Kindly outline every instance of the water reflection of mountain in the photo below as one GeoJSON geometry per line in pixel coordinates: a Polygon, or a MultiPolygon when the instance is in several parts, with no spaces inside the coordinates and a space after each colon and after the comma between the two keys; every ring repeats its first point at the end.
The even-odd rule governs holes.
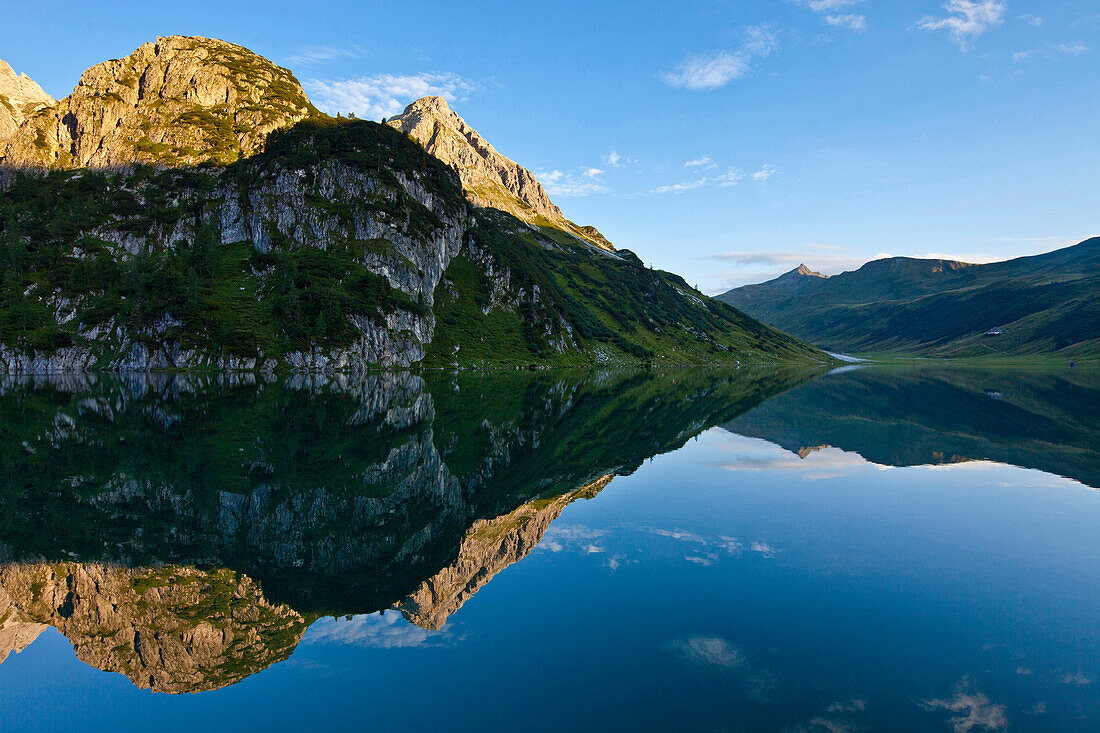
{"type": "Polygon", "coordinates": [[[413,623],[435,629],[499,571],[529,553],[568,503],[597,494],[610,480],[812,376],[805,373],[723,373],[650,371],[467,374],[455,375],[374,374],[360,378],[261,380],[231,377],[65,378],[0,382],[0,658],[23,647],[48,625],[65,633],[84,662],[125,674],[138,686],[169,693],[223,687],[288,656],[314,618],[397,608],[413,623]]]}
{"type": "Polygon", "coordinates": [[[845,371],[809,382],[781,395],[723,425],[730,432],[762,438],[804,456],[814,448],[826,445],[857,453],[876,464],[902,466],[988,460],[1056,473],[1100,489],[1100,374],[1078,370],[1044,371],[999,371],[933,368],[913,369],[862,368],[845,371]]]}

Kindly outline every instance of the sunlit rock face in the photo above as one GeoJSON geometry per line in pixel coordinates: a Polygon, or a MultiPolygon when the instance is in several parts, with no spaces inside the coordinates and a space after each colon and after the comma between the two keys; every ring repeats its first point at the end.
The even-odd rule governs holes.
{"type": "Polygon", "coordinates": [[[0,150],[2,150],[5,138],[14,133],[26,118],[44,107],[54,104],[55,100],[35,82],[25,74],[17,74],[8,63],[0,59],[0,150]]]}
{"type": "Polygon", "coordinates": [[[613,250],[613,246],[593,227],[580,227],[568,220],[550,198],[541,184],[528,169],[501,154],[473,128],[450,108],[446,100],[437,96],[428,96],[409,104],[402,113],[386,123],[406,133],[433,155],[451,166],[458,172],[466,197],[476,206],[505,211],[530,224],[547,225],[565,232],[602,249],[613,250]]]}
{"type": "Polygon", "coordinates": [[[8,617],[0,631],[1,649],[19,650],[50,625],[56,628],[72,642],[77,657],[94,667],[126,675],[137,687],[171,693],[194,692],[228,686],[289,656],[305,631],[306,621],[290,607],[268,603],[258,585],[248,577],[226,569],[206,571],[180,566],[130,569],[100,564],[10,564],[0,567],[0,607],[6,606],[8,617]]]}
{"type": "MultiPolygon", "coordinates": [[[[31,105],[0,148],[0,158],[5,166],[20,168],[113,168],[134,163],[193,165],[206,161],[225,164],[260,151],[269,133],[316,113],[293,74],[245,48],[219,40],[197,37],[169,36],[144,44],[126,57],[103,62],[86,70],[71,95],[55,103],[32,82],[20,80],[24,103],[31,105]]],[[[0,66],[0,93],[4,93],[4,68],[0,66]]],[[[0,118],[0,140],[5,138],[0,118]]]]}

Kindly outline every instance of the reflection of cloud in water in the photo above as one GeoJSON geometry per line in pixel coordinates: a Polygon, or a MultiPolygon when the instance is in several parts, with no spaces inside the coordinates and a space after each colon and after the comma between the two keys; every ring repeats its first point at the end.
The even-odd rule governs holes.
{"type": "MultiPolygon", "coordinates": [[[[611,529],[598,529],[579,524],[551,525],[538,548],[552,552],[574,552],[580,554],[608,554],[608,544],[614,545],[616,535],[623,539],[627,532],[640,532],[687,544],[682,560],[701,566],[711,566],[724,555],[741,555],[746,549],[746,545],[738,538],[726,535],[707,536],[677,527],[669,529],[646,526],[622,526],[611,529]]],[[[748,543],[748,550],[764,558],[773,558],[781,551],[766,542],[758,540],[748,543]]],[[[638,562],[628,558],[628,554],[620,552],[607,557],[603,564],[613,571],[628,562],[638,562]]],[[[629,553],[634,551],[633,543],[629,543],[629,553]]]]}
{"type": "Polygon", "coordinates": [[[319,620],[310,627],[303,639],[303,644],[318,643],[350,644],[367,647],[384,648],[438,646],[451,636],[446,628],[442,631],[433,631],[420,628],[406,621],[398,611],[388,610],[378,613],[357,615],[350,618],[327,618],[319,620]]]}
{"type": "Polygon", "coordinates": [[[722,435],[721,449],[735,455],[729,460],[718,461],[710,464],[723,470],[761,472],[772,471],[801,473],[806,480],[836,478],[847,475],[856,468],[872,466],[882,469],[891,468],[870,463],[857,454],[847,452],[828,446],[817,447],[801,456],[765,440],[733,434],[722,435]]]}
{"type": "Polygon", "coordinates": [[[586,553],[603,551],[593,542],[607,534],[606,530],[592,528],[579,524],[552,524],[546,531],[538,548],[556,552],[579,549],[586,553]],[[598,548],[593,551],[589,548],[598,548]]]}
{"type": "Polygon", "coordinates": [[[849,716],[865,711],[867,707],[867,701],[857,698],[849,701],[842,701],[831,704],[826,711],[829,717],[822,715],[813,718],[807,723],[800,724],[784,729],[786,733],[811,733],[824,731],[828,733],[852,733],[866,728],[836,716],[849,716]]]}
{"type": "Polygon", "coordinates": [[[951,727],[958,733],[967,733],[975,729],[988,730],[1002,730],[1007,728],[1008,722],[1005,705],[992,703],[985,694],[970,691],[970,681],[968,677],[964,677],[957,686],[953,698],[926,700],[924,706],[931,710],[944,710],[959,714],[949,720],[951,727]]]}
{"type": "Polygon", "coordinates": [[[1077,671],[1063,675],[1061,679],[1062,684],[1081,686],[1086,686],[1092,683],[1092,680],[1084,674],[1081,670],[1077,670],[1077,671]]]}
{"type": "Polygon", "coordinates": [[[691,664],[728,670],[736,674],[744,683],[749,696],[755,699],[763,699],[775,686],[773,676],[765,670],[759,669],[752,665],[744,652],[724,638],[711,636],[695,635],[666,642],[664,647],[691,664]]]}

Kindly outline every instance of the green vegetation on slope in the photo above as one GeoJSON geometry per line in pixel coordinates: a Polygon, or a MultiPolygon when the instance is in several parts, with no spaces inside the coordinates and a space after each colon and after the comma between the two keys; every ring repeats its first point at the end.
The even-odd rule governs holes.
{"type": "Polygon", "coordinates": [[[73,344],[103,347],[106,361],[125,343],[136,341],[169,341],[214,355],[271,356],[315,346],[347,346],[356,336],[350,317],[359,316],[379,321],[398,308],[420,314],[425,308],[364,265],[365,256],[389,246],[385,240],[361,242],[352,237],[356,215],[382,216],[399,223],[407,237],[427,238],[443,224],[436,215],[403,192],[397,174],[414,176],[453,213],[462,210],[461,194],[449,170],[395,130],[374,123],[327,118],[310,121],[271,136],[266,152],[223,169],[209,167],[161,170],[139,166],[127,172],[52,172],[45,175],[15,174],[0,196],[0,343],[27,352],[50,352],[73,344]],[[273,248],[265,254],[248,242],[221,242],[216,216],[226,193],[238,192],[243,203],[263,178],[291,168],[313,176],[319,166],[335,162],[378,177],[388,194],[348,201],[329,200],[315,192],[308,198],[319,211],[336,219],[345,229],[323,248],[297,242],[272,227],[273,248]],[[140,241],[138,248],[119,245],[125,239],[140,241]]]}
{"type": "Polygon", "coordinates": [[[828,278],[788,274],[767,283],[742,287],[719,296],[722,300],[790,333],[826,349],[856,353],[882,352],[919,354],[925,356],[1000,356],[1045,354],[1068,358],[1100,356],[1100,237],[1055,252],[985,265],[967,265],[948,261],[899,258],[871,262],[858,270],[828,278]]]}
{"type": "Polygon", "coordinates": [[[435,293],[436,333],[424,363],[431,366],[628,363],[708,363],[740,360],[811,359],[821,357],[810,348],[697,291],[675,274],[647,268],[631,251],[603,252],[551,229],[534,230],[511,216],[494,210],[478,210],[469,249],[451,264],[435,293]]]}

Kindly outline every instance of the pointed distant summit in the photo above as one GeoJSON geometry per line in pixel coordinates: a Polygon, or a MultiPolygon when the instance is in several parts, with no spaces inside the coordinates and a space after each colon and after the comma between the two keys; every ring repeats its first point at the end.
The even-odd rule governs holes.
{"type": "Polygon", "coordinates": [[[796,268],[781,275],[765,284],[775,286],[785,286],[797,289],[807,282],[817,279],[827,279],[828,276],[813,270],[803,263],[796,268]]]}
{"type": "Polygon", "coordinates": [[[402,114],[389,120],[387,124],[407,134],[430,153],[455,169],[458,173],[468,200],[476,206],[505,211],[530,224],[555,228],[603,249],[614,250],[613,246],[594,227],[581,227],[566,219],[559,208],[553,203],[540,183],[528,169],[501,154],[449,107],[447,100],[437,96],[428,96],[409,104],[402,114]]]}
{"type": "Polygon", "coordinates": [[[0,60],[0,141],[11,135],[27,117],[44,107],[54,104],[55,100],[41,88],[38,84],[25,74],[17,74],[7,62],[0,60]]]}
{"type": "MultiPolygon", "coordinates": [[[[204,37],[168,36],[143,45],[124,58],[109,60],[86,70],[71,95],[55,103],[33,83],[21,85],[33,94],[29,101],[43,103],[19,121],[18,129],[0,137],[0,157],[5,166],[19,168],[113,168],[139,163],[173,166],[192,165],[207,161],[226,164],[260,151],[269,133],[317,113],[293,74],[239,45],[204,37]]],[[[0,70],[0,94],[6,77],[4,65],[0,70]]]]}

